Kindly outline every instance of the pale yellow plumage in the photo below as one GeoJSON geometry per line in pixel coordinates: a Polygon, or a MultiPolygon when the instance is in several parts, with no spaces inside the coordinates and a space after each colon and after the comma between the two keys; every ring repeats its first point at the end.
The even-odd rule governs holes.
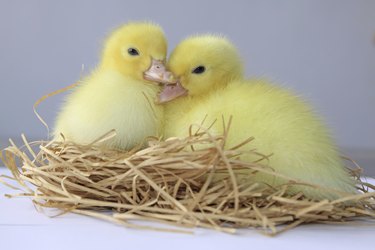
{"type": "MultiPolygon", "coordinates": [[[[188,129],[191,124],[200,124],[206,116],[204,126],[208,127],[213,121],[218,120],[211,128],[210,133],[221,134],[223,130],[222,116],[228,121],[231,115],[233,119],[226,146],[230,147],[238,144],[252,135],[254,139],[245,149],[254,149],[264,154],[271,154],[269,164],[275,171],[291,178],[319,185],[346,193],[355,193],[354,183],[344,168],[335,145],[326,128],[306,103],[291,92],[261,80],[245,80],[242,74],[241,61],[232,45],[224,38],[209,36],[187,38],[174,50],[168,63],[168,68],[180,79],[181,85],[189,91],[187,96],[180,97],[166,104],[166,116],[165,137],[183,137],[188,135],[188,129]],[[191,73],[199,66],[205,66],[205,71],[199,74],[191,73]],[[226,76],[217,78],[216,74],[225,74],[226,76]],[[226,70],[230,68],[237,68],[238,70],[226,70]]],[[[307,196],[317,199],[340,197],[338,193],[300,186],[296,186],[288,191],[293,192],[303,191],[307,196]]],[[[255,180],[273,185],[282,183],[281,179],[259,174],[255,180]]],[[[248,155],[241,157],[245,160],[252,161],[258,157],[248,155]]],[[[245,178],[241,181],[254,181],[245,178]]]]}
{"type": "Polygon", "coordinates": [[[115,130],[117,134],[114,138],[102,144],[106,146],[123,149],[129,149],[140,144],[149,136],[159,136],[162,127],[163,115],[163,108],[153,104],[160,87],[144,79],[144,72],[149,69],[153,59],[161,61],[166,57],[167,44],[163,32],[159,26],[149,23],[143,22],[141,23],[132,23],[122,26],[114,31],[108,38],[105,43],[100,64],[92,74],[84,79],[67,98],[58,115],[54,132],[56,138],[60,138],[60,132],[64,135],[66,139],[82,144],[90,143],[111,130],[115,130]],[[130,48],[136,49],[139,55],[133,55],[129,53],[130,48]]]}

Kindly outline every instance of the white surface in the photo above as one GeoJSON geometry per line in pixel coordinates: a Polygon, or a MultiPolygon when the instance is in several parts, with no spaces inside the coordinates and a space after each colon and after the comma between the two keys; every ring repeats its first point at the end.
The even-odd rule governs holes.
{"type": "MultiPolygon", "coordinates": [[[[290,250],[295,249],[357,249],[362,246],[372,246],[375,233],[375,223],[371,226],[352,226],[312,225],[302,226],[272,238],[263,235],[253,230],[240,230],[237,235],[230,235],[209,230],[197,229],[193,235],[147,231],[124,228],[110,223],[79,215],[69,214],[55,218],[50,218],[36,211],[30,200],[26,198],[10,199],[5,198],[4,194],[17,192],[0,184],[0,243],[1,249],[25,249],[52,250],[67,249],[71,250],[78,249],[138,249],[186,249],[190,250],[199,249],[233,249],[237,250],[244,249],[252,249],[256,250],[267,249],[286,249],[290,250]]],[[[1,167],[0,174],[10,174],[7,170],[1,167]]]]}

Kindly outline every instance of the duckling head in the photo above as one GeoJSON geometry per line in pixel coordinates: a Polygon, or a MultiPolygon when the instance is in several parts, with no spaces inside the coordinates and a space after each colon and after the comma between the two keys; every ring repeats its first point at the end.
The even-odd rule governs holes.
{"type": "Polygon", "coordinates": [[[148,22],[132,22],[119,27],[110,34],[104,44],[104,48],[102,52],[102,57],[101,68],[103,69],[114,70],[126,76],[136,80],[145,81],[153,81],[157,80],[160,82],[171,77],[170,73],[166,72],[164,64],[166,59],[167,49],[167,42],[163,30],[159,25],[148,22]]]}
{"type": "Polygon", "coordinates": [[[184,40],[175,48],[170,57],[168,62],[167,67],[174,75],[174,79],[178,79],[176,83],[165,84],[164,88],[159,95],[158,99],[159,103],[168,102],[178,97],[189,96],[191,97],[204,95],[218,88],[226,86],[228,82],[243,77],[243,68],[241,59],[237,50],[231,42],[222,36],[208,35],[192,36],[184,40]]]}

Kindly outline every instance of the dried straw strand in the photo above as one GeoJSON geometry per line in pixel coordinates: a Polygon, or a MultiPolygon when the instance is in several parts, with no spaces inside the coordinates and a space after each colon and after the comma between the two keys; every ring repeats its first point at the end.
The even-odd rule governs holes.
{"type": "MultiPolygon", "coordinates": [[[[230,149],[224,148],[230,120],[223,135],[215,136],[200,128],[185,139],[151,140],[146,148],[125,152],[100,148],[93,144],[82,146],[67,141],[59,142],[54,141],[29,143],[25,136],[21,136],[25,145],[21,149],[11,141],[11,145],[3,151],[1,158],[12,173],[12,177],[0,176],[0,182],[23,193],[7,195],[7,197],[32,197],[36,208],[61,208],[62,213],[71,212],[101,219],[127,227],[185,233],[193,233],[191,230],[175,229],[176,226],[188,228],[199,227],[208,228],[228,233],[234,233],[237,228],[254,227],[269,235],[275,235],[305,223],[344,223],[365,217],[369,219],[375,218],[374,186],[365,182],[360,182],[358,186],[360,193],[332,201],[326,200],[316,201],[306,198],[302,193],[291,195],[286,191],[293,185],[313,185],[297,181],[273,172],[271,168],[256,162],[243,162],[238,158],[242,154],[254,154],[264,159],[273,156],[264,156],[255,151],[241,151],[242,146],[251,143],[252,137],[230,149]],[[266,186],[259,183],[241,183],[237,180],[236,169],[250,169],[249,174],[260,172],[271,174],[285,179],[289,183],[276,187],[266,186]],[[155,228],[136,224],[137,219],[164,223],[167,227],[155,228]],[[226,176],[217,180],[213,177],[219,173],[226,176]],[[19,185],[10,184],[13,180],[19,185]],[[39,146],[38,153],[34,146],[39,146]]],[[[96,140],[101,141],[114,136],[113,131],[96,140]]],[[[351,172],[359,179],[358,167],[351,172]]]]}

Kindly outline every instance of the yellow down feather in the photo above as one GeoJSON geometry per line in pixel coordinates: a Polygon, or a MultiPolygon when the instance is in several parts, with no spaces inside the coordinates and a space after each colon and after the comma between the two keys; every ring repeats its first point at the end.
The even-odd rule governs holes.
{"type": "MultiPolygon", "coordinates": [[[[230,129],[226,146],[230,147],[238,144],[250,136],[255,138],[250,144],[246,145],[246,149],[254,149],[266,155],[273,154],[269,159],[269,164],[276,172],[291,178],[318,185],[346,193],[355,193],[354,182],[345,170],[337,149],[327,129],[309,105],[290,91],[279,87],[263,80],[248,80],[244,79],[241,60],[234,46],[225,38],[208,35],[188,38],[176,47],[169,60],[168,67],[180,80],[182,86],[188,90],[188,96],[180,97],[166,104],[166,114],[165,137],[183,137],[188,135],[188,129],[191,124],[199,124],[205,119],[204,127],[207,127],[217,120],[210,129],[210,133],[219,134],[223,133],[222,116],[228,121],[232,115],[232,124],[230,129]],[[199,66],[205,66],[205,72],[198,74],[192,73],[199,66]]],[[[304,186],[296,186],[288,191],[292,193],[303,191],[307,196],[315,199],[336,198],[342,195],[333,191],[311,188],[304,186]]],[[[274,185],[282,184],[283,180],[269,175],[257,174],[254,180],[274,185]]],[[[245,154],[242,159],[253,162],[257,157],[245,154]]],[[[241,176],[240,181],[250,181],[241,176]]]]}
{"type": "Polygon", "coordinates": [[[67,98],[57,117],[54,133],[56,138],[60,138],[60,132],[64,135],[66,139],[82,144],[90,143],[112,130],[116,131],[116,137],[104,143],[104,146],[123,149],[129,149],[142,143],[147,136],[159,136],[162,128],[163,114],[163,107],[154,105],[154,100],[159,89],[156,85],[143,79],[143,74],[150,66],[152,59],[165,60],[167,51],[167,43],[162,29],[157,25],[146,22],[125,24],[111,33],[105,42],[100,62],[97,68],[79,84],[67,98]],[[139,53],[138,57],[128,54],[128,48],[135,48],[139,53]]]}

